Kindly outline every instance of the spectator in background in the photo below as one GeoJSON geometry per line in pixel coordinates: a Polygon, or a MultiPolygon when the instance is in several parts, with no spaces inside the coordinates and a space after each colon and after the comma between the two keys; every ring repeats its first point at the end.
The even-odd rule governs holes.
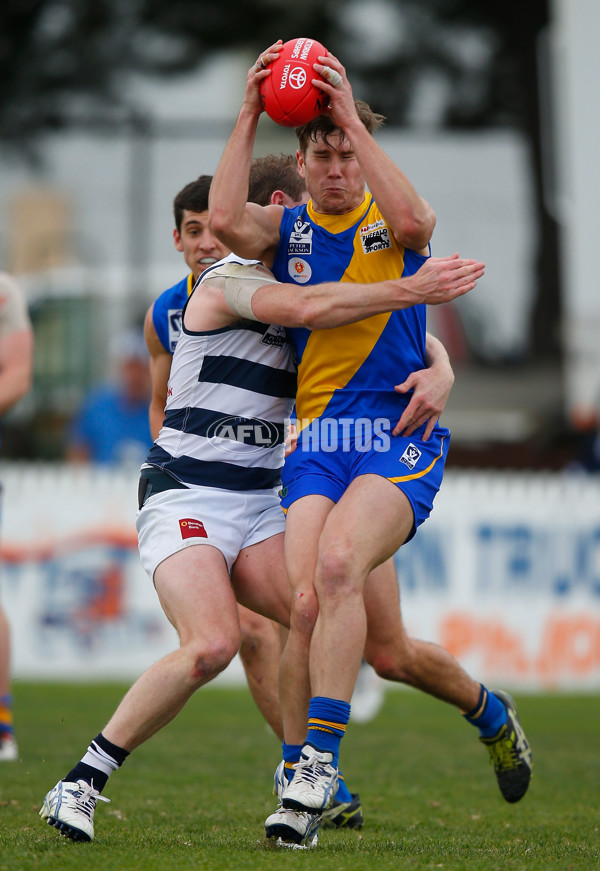
{"type": "Polygon", "coordinates": [[[593,473],[600,474],[600,396],[597,404],[583,403],[574,407],[569,414],[569,422],[574,438],[574,448],[573,455],[566,466],[566,471],[571,472],[593,473]]]}
{"type": "Polygon", "coordinates": [[[116,464],[141,465],[152,443],[148,417],[148,405],[151,393],[148,351],[141,331],[133,330],[122,335],[115,348],[114,359],[116,374],[114,382],[98,387],[90,393],[72,424],[68,434],[67,459],[71,461],[87,461],[103,464],[116,464]]]}
{"type": "MultiPolygon", "coordinates": [[[[4,273],[0,273],[0,415],[4,416],[30,389],[32,380],[33,362],[33,333],[25,301],[18,286],[12,278],[4,273]]],[[[18,759],[18,749],[14,734],[10,680],[10,640],[8,623],[5,614],[0,605],[0,761],[9,761],[18,759]]]]}

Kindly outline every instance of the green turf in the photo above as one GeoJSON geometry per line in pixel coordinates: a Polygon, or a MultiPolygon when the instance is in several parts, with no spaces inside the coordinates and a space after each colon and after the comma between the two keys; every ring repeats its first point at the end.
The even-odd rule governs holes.
{"type": "Polygon", "coordinates": [[[0,764],[0,870],[59,869],[168,871],[172,869],[322,869],[327,871],[400,868],[505,871],[512,869],[592,869],[600,864],[598,805],[600,797],[600,699],[596,696],[517,696],[522,719],[533,748],[535,773],[528,795],[518,805],[508,805],[501,799],[485,749],[478,744],[475,731],[451,708],[412,691],[388,691],[383,711],[373,723],[352,726],[344,740],[343,759],[348,786],[361,794],[366,821],[363,832],[323,831],[316,851],[279,851],[264,841],[262,823],[275,806],[269,791],[281,748],[262,723],[246,690],[203,688],[172,724],[133,754],[106,787],[111,804],[99,804],[96,814],[96,840],[91,844],[73,844],[36,816],[44,794],[72,766],[109,717],[125,688],[118,686],[60,686],[17,682],[14,687],[21,762],[0,764]]]}

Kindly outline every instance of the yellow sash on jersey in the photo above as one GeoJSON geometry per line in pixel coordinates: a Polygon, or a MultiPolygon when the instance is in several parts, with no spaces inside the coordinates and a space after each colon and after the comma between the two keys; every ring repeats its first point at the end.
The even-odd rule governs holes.
{"type": "MultiPolygon", "coordinates": [[[[391,313],[384,313],[344,326],[311,332],[298,367],[298,387],[296,405],[299,431],[325,411],[335,391],[344,388],[365,362],[372,352],[389,320],[391,313]]],[[[372,202],[368,212],[356,233],[348,265],[342,277],[342,282],[368,283],[401,277],[404,266],[404,248],[397,245],[388,226],[392,247],[382,251],[366,254],[361,241],[361,229],[383,220],[376,203],[372,202]]],[[[357,221],[366,206],[365,200],[354,212],[344,215],[322,215],[313,211],[311,201],[307,208],[309,216],[315,223],[332,233],[344,231],[357,221]]]]}

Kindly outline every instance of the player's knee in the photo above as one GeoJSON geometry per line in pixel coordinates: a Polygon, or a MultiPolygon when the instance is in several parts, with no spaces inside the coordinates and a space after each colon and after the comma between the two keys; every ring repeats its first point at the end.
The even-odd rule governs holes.
{"type": "Polygon", "coordinates": [[[261,617],[255,620],[246,618],[240,621],[241,625],[241,635],[240,656],[245,663],[251,661],[260,656],[262,652],[272,648],[277,649],[279,645],[279,634],[277,629],[274,624],[261,617]]]}
{"type": "Polygon", "coordinates": [[[365,649],[365,659],[373,668],[378,676],[386,680],[413,685],[414,681],[414,670],[412,666],[411,652],[406,649],[400,649],[391,646],[385,648],[365,649]]]}
{"type": "Polygon", "coordinates": [[[199,687],[211,680],[224,670],[234,657],[239,649],[239,636],[223,634],[216,634],[210,640],[188,645],[186,651],[190,665],[190,677],[192,684],[199,687]]]}
{"type": "Polygon", "coordinates": [[[304,635],[311,635],[317,619],[318,613],[318,601],[315,592],[312,588],[308,590],[298,590],[294,595],[292,604],[291,623],[294,630],[304,635]]]}
{"type": "Polygon", "coordinates": [[[242,644],[246,642],[251,645],[259,645],[262,639],[270,637],[274,631],[270,622],[262,616],[246,609],[240,609],[239,614],[240,628],[242,644]]]}
{"type": "Polygon", "coordinates": [[[353,556],[351,548],[343,543],[336,542],[327,546],[319,556],[316,577],[316,585],[319,596],[323,595],[332,596],[346,596],[360,590],[359,579],[355,556],[353,556]]]}

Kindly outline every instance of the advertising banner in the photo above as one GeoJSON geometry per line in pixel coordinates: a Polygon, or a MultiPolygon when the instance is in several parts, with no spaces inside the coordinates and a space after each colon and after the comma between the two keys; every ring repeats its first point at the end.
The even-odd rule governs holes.
{"type": "MultiPolygon", "coordinates": [[[[445,645],[475,678],[492,685],[538,690],[600,690],[600,480],[584,476],[448,472],[430,518],[395,556],[405,623],[410,634],[445,645]]],[[[70,680],[134,679],[153,662],[177,646],[177,636],[161,610],[155,591],[140,565],[135,528],[137,473],[77,467],[15,464],[2,469],[3,496],[1,597],[11,625],[14,678],[70,680]]],[[[237,659],[219,680],[243,681],[243,672],[237,659]]]]}

